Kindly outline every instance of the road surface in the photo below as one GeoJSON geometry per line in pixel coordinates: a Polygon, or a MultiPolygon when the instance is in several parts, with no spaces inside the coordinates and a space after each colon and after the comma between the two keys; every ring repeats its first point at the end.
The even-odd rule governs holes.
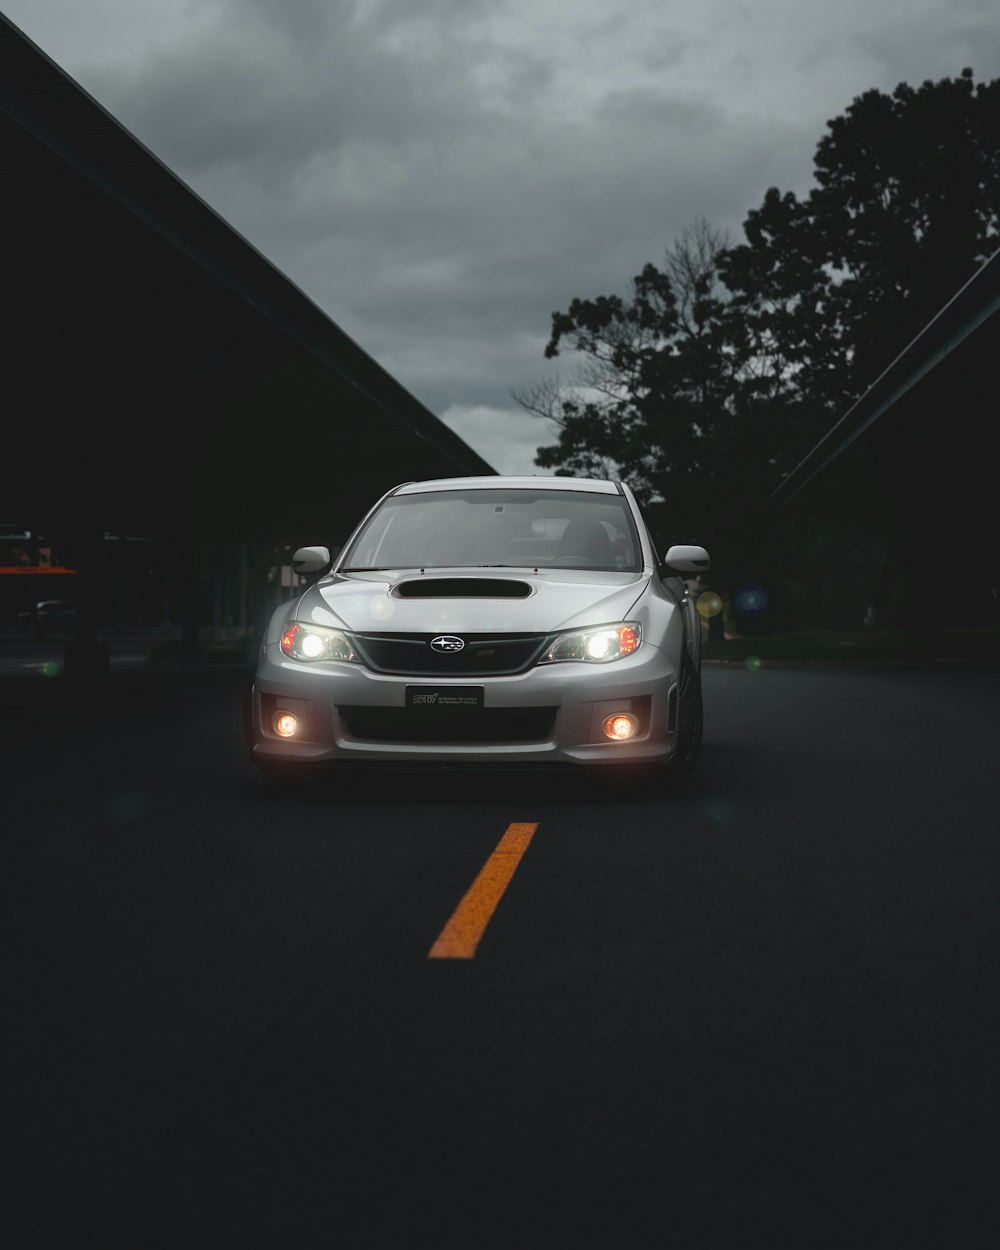
{"type": "Polygon", "coordinates": [[[955,1247],[991,1246],[998,1228],[996,1178],[1000,1155],[1000,906],[1000,667],[937,664],[923,668],[705,666],[706,738],[700,771],[687,791],[639,796],[565,776],[359,774],[286,792],[249,769],[239,732],[240,673],[170,678],[73,701],[20,680],[2,686],[8,948],[5,1120],[17,1163],[8,1176],[8,1246],[98,1250],[216,1247],[579,1246],[955,1247]],[[495,882],[479,899],[481,928],[471,956],[430,955],[483,872],[495,882]]]}

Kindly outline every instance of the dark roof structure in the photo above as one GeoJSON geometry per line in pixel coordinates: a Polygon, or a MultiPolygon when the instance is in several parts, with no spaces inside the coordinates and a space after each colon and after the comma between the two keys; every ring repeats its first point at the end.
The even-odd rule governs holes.
{"type": "Polygon", "coordinates": [[[4,277],[3,292],[4,521],[24,520],[41,527],[193,532],[214,541],[251,541],[294,531],[334,534],[391,485],[415,478],[494,473],[492,468],[372,359],[306,296],[0,13],[0,168],[3,180],[4,277]]]}
{"type": "Polygon", "coordinates": [[[879,377],[770,496],[769,506],[780,509],[880,419],[898,419],[905,409],[911,417],[923,408],[938,429],[939,441],[934,456],[940,453],[952,421],[957,419],[959,429],[974,428],[990,414],[997,415],[997,396],[994,387],[996,356],[1000,340],[1000,250],[983,265],[879,377]]]}
{"type": "Polygon", "coordinates": [[[789,524],[805,515],[852,516],[863,525],[881,526],[890,536],[896,570],[902,584],[900,620],[993,625],[999,624],[997,594],[1000,589],[1000,551],[998,547],[996,455],[993,450],[998,416],[997,362],[1000,357],[1000,250],[991,256],[850,408],[765,502],[772,516],[786,516],[789,524]]]}

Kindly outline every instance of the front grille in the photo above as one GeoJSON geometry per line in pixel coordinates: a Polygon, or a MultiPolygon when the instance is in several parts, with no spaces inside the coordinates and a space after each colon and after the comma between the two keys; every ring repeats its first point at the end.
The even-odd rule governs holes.
{"type": "Polygon", "coordinates": [[[341,706],[339,712],[351,738],[370,741],[418,744],[445,744],[539,742],[550,739],[556,711],[554,707],[527,708],[455,709],[434,707],[392,708],[341,706]]]}
{"type": "Polygon", "coordinates": [[[549,635],[507,635],[463,634],[464,648],[457,652],[441,654],[430,649],[429,642],[439,634],[399,634],[382,635],[352,634],[351,641],[368,667],[377,672],[398,675],[451,677],[464,677],[514,674],[526,670],[539,658],[549,640],[549,635]]]}

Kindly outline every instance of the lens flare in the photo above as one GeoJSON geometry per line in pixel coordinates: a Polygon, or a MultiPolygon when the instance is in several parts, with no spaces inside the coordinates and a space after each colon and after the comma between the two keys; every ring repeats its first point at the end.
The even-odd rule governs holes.
{"type": "Polygon", "coordinates": [[[387,596],[373,596],[370,600],[368,606],[369,614],[377,620],[387,620],[394,614],[395,608],[393,603],[389,600],[387,596]]]}
{"type": "Polygon", "coordinates": [[[760,585],[753,584],[740,587],[734,596],[734,605],[739,615],[746,617],[758,616],[766,609],[768,598],[766,593],[760,585]]]}
{"type": "Polygon", "coordinates": [[[710,591],[705,591],[696,599],[696,607],[699,614],[706,619],[718,615],[722,610],[723,605],[721,597],[717,593],[710,591]]]}
{"type": "Polygon", "coordinates": [[[758,655],[748,655],[745,661],[745,667],[750,671],[758,671],[762,666],[762,661],[758,655]]]}
{"type": "Polygon", "coordinates": [[[138,790],[126,789],[112,796],[108,806],[108,815],[117,823],[123,824],[128,823],[144,815],[149,806],[149,797],[144,791],[138,790]]]}
{"type": "Polygon", "coordinates": [[[55,661],[49,661],[42,665],[39,671],[41,676],[46,677],[53,677],[58,676],[61,671],[61,666],[55,661]]]}

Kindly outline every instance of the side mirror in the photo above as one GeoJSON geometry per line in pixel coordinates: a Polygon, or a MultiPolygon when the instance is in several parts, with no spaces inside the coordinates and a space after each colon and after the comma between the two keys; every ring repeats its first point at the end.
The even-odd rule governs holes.
{"type": "Polygon", "coordinates": [[[708,553],[703,547],[691,545],[674,545],[667,551],[662,567],[665,575],[690,575],[707,572],[710,567],[710,559],[708,553]]]}
{"type": "Polygon", "coordinates": [[[298,575],[306,575],[320,573],[331,565],[331,555],[329,549],[324,546],[309,546],[297,549],[292,556],[291,565],[293,572],[298,575]]]}

